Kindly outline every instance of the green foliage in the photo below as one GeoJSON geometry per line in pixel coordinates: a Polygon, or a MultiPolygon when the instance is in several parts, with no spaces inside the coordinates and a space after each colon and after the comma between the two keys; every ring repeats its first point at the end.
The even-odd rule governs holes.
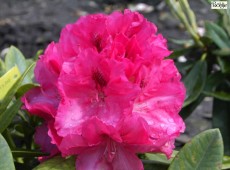
{"type": "Polygon", "coordinates": [[[22,110],[20,109],[22,104],[20,97],[27,91],[33,87],[37,85],[32,82],[33,77],[34,61],[31,59],[26,59],[18,49],[12,46],[9,49],[5,57],[5,60],[0,59],[0,88],[1,92],[0,97],[0,133],[2,133],[0,140],[0,170],[8,170],[15,169],[13,161],[12,156],[13,155],[16,167],[24,170],[32,168],[36,162],[34,157],[43,155],[45,154],[35,150],[36,148],[33,142],[34,127],[41,121],[33,116],[30,116],[22,110]],[[17,145],[15,144],[15,140],[17,141],[17,145]]]}
{"type": "Polygon", "coordinates": [[[227,34],[223,28],[216,24],[211,22],[206,22],[205,29],[206,27],[206,34],[218,47],[222,49],[223,48],[230,48],[230,40],[227,34]]]}
{"type": "Polygon", "coordinates": [[[0,58],[0,76],[2,76],[5,72],[6,70],[4,61],[0,58]]]}
{"type": "Polygon", "coordinates": [[[228,156],[224,156],[223,158],[222,169],[230,169],[230,157],[228,156]]]}
{"type": "Polygon", "coordinates": [[[225,152],[226,155],[230,155],[230,138],[229,134],[230,126],[230,102],[224,101],[218,99],[214,99],[213,106],[213,127],[219,128],[222,134],[224,142],[224,146],[225,152]]]}
{"type": "Polygon", "coordinates": [[[58,156],[41,163],[40,165],[33,169],[34,170],[75,170],[75,159],[76,158],[72,157],[65,159],[59,156],[58,156]]]}
{"type": "Polygon", "coordinates": [[[149,169],[158,167],[159,169],[178,170],[210,170],[210,169],[214,170],[225,169],[230,167],[229,162],[229,157],[223,157],[223,143],[220,131],[217,129],[211,129],[206,131],[205,131],[196,136],[190,141],[179,151],[174,151],[172,155],[171,159],[168,160],[165,155],[159,154],[148,154],[150,153],[145,154],[147,160],[142,161],[148,165],[146,167],[149,169]],[[223,160],[223,166],[221,165],[223,160]]]}
{"type": "Polygon", "coordinates": [[[10,149],[7,143],[1,134],[0,135],[0,169],[3,170],[15,170],[13,159],[10,149]]]}
{"type": "Polygon", "coordinates": [[[0,88],[1,92],[0,97],[0,102],[2,102],[2,100],[6,97],[8,92],[9,92],[12,87],[16,82],[19,78],[21,74],[20,75],[20,71],[19,71],[17,66],[15,66],[12,68],[5,74],[0,78],[0,88]]]}
{"type": "MultiPolygon", "coordinates": [[[[9,70],[16,65],[19,69],[21,74],[24,73],[28,66],[25,58],[21,52],[16,48],[13,46],[11,46],[5,57],[5,64],[6,70],[9,70]]],[[[26,83],[30,83],[32,82],[30,77],[27,74],[24,78],[23,82],[24,84],[26,83]]]]}
{"type": "Polygon", "coordinates": [[[12,152],[13,157],[35,157],[44,156],[48,156],[49,154],[43,152],[31,150],[19,149],[13,149],[11,150],[12,152]]]}
{"type": "Polygon", "coordinates": [[[173,160],[168,170],[208,170],[212,169],[213,170],[217,170],[221,169],[222,164],[223,150],[223,143],[221,135],[218,129],[213,129],[203,132],[195,137],[183,147],[173,160]]]}
{"type": "Polygon", "coordinates": [[[14,102],[16,103],[14,103],[0,115],[0,133],[2,133],[8,126],[12,121],[12,120],[17,113],[20,108],[22,103],[21,103],[20,99],[19,99],[14,102]]]}
{"type": "Polygon", "coordinates": [[[154,154],[146,153],[145,155],[147,159],[152,160],[158,163],[165,164],[169,165],[178,152],[179,151],[174,151],[173,154],[172,154],[170,159],[169,159],[163,154],[154,154]]]}
{"type": "Polygon", "coordinates": [[[200,94],[204,88],[207,75],[207,66],[206,61],[197,61],[190,71],[186,76],[184,79],[184,83],[186,88],[186,99],[184,103],[184,107],[188,105],[197,99],[200,94]]]}
{"type": "MultiPolygon", "coordinates": [[[[17,81],[14,82],[14,84],[12,84],[12,86],[7,92],[5,96],[0,102],[0,114],[4,111],[12,100],[12,99],[17,91],[21,85],[21,84],[26,76],[27,74],[34,65],[33,63],[17,80],[17,81]]],[[[8,79],[11,79],[11,74],[10,76],[9,74],[10,78],[8,79]]],[[[1,81],[0,83],[1,85],[1,81]]]]}
{"type": "MultiPolygon", "coordinates": [[[[205,35],[199,35],[194,27],[192,27],[192,21],[196,21],[195,15],[191,15],[191,9],[188,4],[187,0],[175,1],[177,0],[166,0],[171,10],[185,27],[193,39],[193,43],[189,42],[189,47],[186,42],[178,40],[174,43],[180,42],[183,48],[178,52],[172,55],[175,60],[181,55],[185,56],[187,60],[182,67],[178,67],[184,78],[184,82],[187,89],[187,97],[183,108],[180,114],[184,118],[188,117],[192,112],[202,101],[207,96],[214,97],[213,110],[213,127],[219,128],[223,136],[225,149],[225,154],[230,155],[230,141],[229,137],[230,131],[229,123],[230,103],[230,55],[230,11],[224,10],[222,9],[213,11],[217,12],[218,16],[217,22],[206,21],[204,26],[205,30],[205,35]],[[190,65],[190,63],[200,63],[201,62],[205,62],[207,66],[195,67],[196,64],[191,68],[185,69],[184,65],[190,65]],[[206,70],[206,75],[201,76],[203,70],[206,70]],[[180,10],[184,8],[184,2],[187,10],[180,10]],[[183,16],[186,16],[187,22],[183,16]],[[195,89],[194,87],[201,87],[195,89]]],[[[207,0],[208,4],[212,1],[207,0]]],[[[177,65],[181,65],[179,62],[177,65]]]]}
{"type": "Polygon", "coordinates": [[[190,7],[188,1],[186,0],[179,0],[181,1],[175,0],[166,0],[166,2],[170,8],[173,14],[179,19],[180,19],[181,23],[183,23],[185,27],[193,39],[196,45],[203,47],[203,44],[198,34],[198,29],[196,21],[196,17],[195,17],[194,13],[190,7]]]}

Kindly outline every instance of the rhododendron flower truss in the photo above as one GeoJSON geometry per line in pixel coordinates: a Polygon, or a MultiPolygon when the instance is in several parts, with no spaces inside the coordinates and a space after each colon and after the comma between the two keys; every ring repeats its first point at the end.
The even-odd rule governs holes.
{"type": "MultiPolygon", "coordinates": [[[[185,89],[180,80],[180,75],[172,60],[164,59],[171,53],[167,48],[166,41],[161,34],[157,34],[157,27],[138,13],[125,10],[124,13],[115,12],[110,15],[97,14],[81,17],[76,23],[67,25],[62,31],[59,42],[50,44],[37,63],[35,70],[35,77],[40,86],[31,90],[23,97],[24,107],[31,113],[44,118],[44,124],[48,130],[51,144],[55,146],[63,157],[77,154],[76,167],[79,170],[103,169],[114,170],[140,170],[144,168],[136,153],[155,152],[165,153],[169,158],[174,147],[174,141],[185,128],[183,121],[178,114],[182,106],[185,96],[185,89]]],[[[38,141],[42,149],[47,151],[47,142],[38,141]]],[[[36,133],[36,141],[45,134],[36,133]]],[[[51,155],[56,152],[55,147],[51,155]]]]}

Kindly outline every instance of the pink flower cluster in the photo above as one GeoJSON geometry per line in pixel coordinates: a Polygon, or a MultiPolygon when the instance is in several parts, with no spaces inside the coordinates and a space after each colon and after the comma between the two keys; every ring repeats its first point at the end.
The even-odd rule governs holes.
{"type": "Polygon", "coordinates": [[[62,156],[77,155],[76,166],[78,170],[95,170],[99,169],[118,170],[140,170],[144,168],[136,153],[157,152],[165,153],[170,158],[175,140],[185,128],[184,122],[178,114],[182,106],[185,96],[185,88],[180,81],[181,77],[172,60],[164,58],[171,53],[167,48],[166,41],[161,34],[157,34],[157,27],[138,13],[125,10],[124,14],[120,12],[115,12],[110,15],[98,14],[81,17],[76,23],[68,25],[62,30],[59,42],[50,44],[38,61],[35,70],[35,77],[40,86],[29,91],[22,99],[25,108],[32,114],[40,116],[44,119],[44,124],[36,130],[35,140],[44,152],[50,152],[52,156],[60,152],[62,156]]]}

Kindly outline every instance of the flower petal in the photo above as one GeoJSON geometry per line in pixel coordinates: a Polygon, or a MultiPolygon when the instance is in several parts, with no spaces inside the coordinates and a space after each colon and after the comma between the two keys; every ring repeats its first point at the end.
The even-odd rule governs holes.
{"type": "Polygon", "coordinates": [[[113,170],[112,165],[107,162],[103,155],[104,151],[104,146],[99,146],[101,147],[94,147],[86,150],[82,153],[78,155],[76,163],[76,169],[79,170],[113,170]]]}
{"type": "Polygon", "coordinates": [[[126,149],[125,149],[122,147],[117,147],[117,152],[115,157],[112,163],[113,165],[113,170],[144,170],[143,165],[141,161],[135,154],[136,153],[131,152],[126,149]]]}
{"type": "Polygon", "coordinates": [[[24,104],[24,108],[25,108],[31,113],[39,116],[44,118],[45,119],[49,119],[52,117],[56,114],[57,106],[59,102],[57,97],[55,96],[50,95],[47,91],[43,91],[40,87],[36,87],[28,92],[23,96],[22,101],[24,104]]]}
{"type": "Polygon", "coordinates": [[[47,125],[48,124],[44,123],[42,125],[37,127],[36,130],[34,137],[35,141],[35,143],[39,145],[41,147],[41,151],[45,152],[46,153],[50,153],[50,155],[48,156],[44,156],[39,158],[40,161],[43,161],[50,158],[59,153],[59,151],[57,147],[55,147],[57,146],[51,143],[51,139],[48,135],[48,130],[47,125]]]}

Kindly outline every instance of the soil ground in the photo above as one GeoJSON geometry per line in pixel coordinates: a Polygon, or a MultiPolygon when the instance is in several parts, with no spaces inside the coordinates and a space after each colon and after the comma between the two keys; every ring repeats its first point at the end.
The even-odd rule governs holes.
{"type": "MultiPolygon", "coordinates": [[[[0,51],[12,45],[16,46],[24,53],[26,57],[30,57],[36,54],[39,49],[43,49],[52,41],[57,41],[62,27],[68,23],[74,23],[80,16],[88,14],[100,12],[109,13],[115,10],[121,10],[128,7],[133,9],[141,6],[138,1],[117,1],[117,3],[113,0],[99,0],[95,1],[83,0],[22,0],[0,0],[0,51]]],[[[145,0],[148,6],[144,8],[142,12],[148,19],[156,24],[159,30],[167,39],[171,38],[184,39],[188,38],[188,35],[178,21],[170,14],[169,10],[163,1],[145,0]]],[[[206,98],[205,100],[186,121],[186,132],[178,139],[180,144],[181,143],[187,142],[190,138],[198,133],[211,127],[212,98],[206,98]]],[[[189,2],[196,15],[199,26],[203,28],[204,20],[215,20],[217,15],[211,10],[209,5],[202,2],[202,0],[190,0],[189,2]]],[[[169,42],[169,47],[172,51],[176,46],[169,42]]]]}

